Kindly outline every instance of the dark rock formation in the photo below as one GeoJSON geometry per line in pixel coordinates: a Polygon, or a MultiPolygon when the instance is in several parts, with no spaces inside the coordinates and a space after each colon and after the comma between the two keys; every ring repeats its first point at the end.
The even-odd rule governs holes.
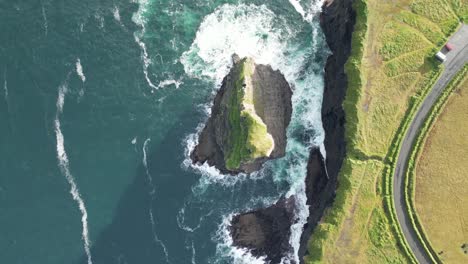
{"type": "Polygon", "coordinates": [[[336,0],[334,1],[329,1],[323,7],[321,19],[321,25],[326,37],[327,43],[333,54],[328,58],[325,69],[325,83],[322,107],[322,120],[325,133],[325,139],[324,144],[326,151],[326,169],[318,169],[323,162],[318,150],[312,150],[310,156],[306,181],[307,186],[306,188],[310,215],[301,238],[301,246],[299,251],[299,255],[301,259],[307,254],[307,244],[309,239],[314,239],[311,236],[313,230],[322,217],[325,210],[333,201],[337,185],[338,174],[341,168],[345,154],[345,147],[344,129],[345,119],[344,110],[342,106],[345,96],[347,85],[347,78],[344,70],[344,66],[351,52],[351,40],[354,27],[356,14],[352,7],[353,0],[336,0]]]}
{"type": "Polygon", "coordinates": [[[291,234],[291,225],[294,224],[294,197],[287,198],[289,199],[282,198],[275,204],[270,207],[236,215],[232,220],[230,229],[234,246],[246,248],[250,250],[253,255],[258,256],[266,256],[269,263],[280,263],[281,259],[293,251],[289,243],[289,239],[291,234]]]}
{"type": "MultiPolygon", "coordinates": [[[[234,64],[230,72],[224,79],[221,87],[215,97],[211,115],[199,137],[199,143],[191,154],[191,158],[193,162],[202,164],[206,162],[211,166],[218,168],[221,172],[234,174],[240,172],[244,172],[249,173],[258,170],[266,160],[282,157],[285,153],[286,141],[286,129],[290,121],[292,110],[291,100],[292,92],[290,87],[283,75],[278,71],[274,71],[270,66],[253,64],[250,59],[240,59],[234,54],[234,64]],[[257,157],[251,160],[242,160],[237,168],[233,168],[226,165],[228,159],[233,146],[232,132],[235,128],[230,119],[231,112],[233,108],[232,97],[238,96],[239,82],[240,78],[244,78],[244,67],[253,67],[253,70],[243,82],[242,87],[251,87],[252,95],[251,93],[254,109],[254,115],[260,118],[266,126],[269,136],[273,138],[274,143],[274,147],[270,154],[265,156],[257,157]],[[242,64],[250,63],[246,66],[242,64]]],[[[246,155],[239,155],[242,157],[246,155]]]]}

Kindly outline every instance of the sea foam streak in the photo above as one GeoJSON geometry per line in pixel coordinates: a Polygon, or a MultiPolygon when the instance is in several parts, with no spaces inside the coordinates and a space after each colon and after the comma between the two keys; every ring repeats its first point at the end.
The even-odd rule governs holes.
{"type": "Polygon", "coordinates": [[[152,228],[152,232],[154,241],[160,245],[163,250],[165,257],[167,263],[170,263],[169,258],[169,256],[167,248],[163,242],[159,238],[156,232],[156,226],[155,219],[154,217],[152,207],[153,209],[153,202],[155,198],[156,193],[156,189],[154,185],[153,180],[150,174],[147,162],[147,145],[150,141],[150,137],[144,141],[142,152],[143,150],[143,157],[142,161],[145,171],[145,172],[150,189],[149,195],[150,197],[150,203],[148,211],[152,228]]]}
{"type": "MultiPolygon", "coordinates": [[[[290,243],[294,250],[291,256],[283,259],[283,263],[299,263],[298,253],[303,226],[309,214],[305,194],[305,178],[310,147],[322,145],[324,137],[320,113],[323,88],[323,77],[320,73],[323,65],[312,65],[308,62],[313,61],[318,48],[326,52],[326,47],[318,47],[319,42],[314,39],[306,39],[306,43],[300,41],[301,38],[296,35],[298,28],[312,26],[312,38],[316,37],[318,24],[312,20],[322,1],[313,1],[306,8],[302,7],[299,1],[290,1],[306,23],[291,21],[278,17],[264,5],[222,5],[203,20],[190,49],[182,55],[181,59],[185,72],[195,78],[212,80],[215,88],[219,87],[223,78],[228,72],[232,64],[231,56],[235,53],[241,57],[250,56],[258,63],[271,65],[273,69],[279,69],[294,89],[293,98],[293,114],[288,130],[287,157],[269,162],[265,165],[271,168],[275,182],[287,181],[290,185],[290,189],[285,196],[296,196],[296,223],[291,228],[292,233],[290,243]],[[305,141],[302,135],[310,135],[309,139],[305,141]]],[[[228,228],[230,217],[226,217],[220,227],[218,241],[217,254],[231,256],[235,263],[264,263],[265,258],[255,258],[248,251],[233,247],[228,228]]],[[[197,133],[188,136],[185,165],[191,167],[205,175],[212,175],[208,178],[202,175],[199,186],[211,183],[210,179],[229,180],[236,177],[224,177],[215,169],[206,165],[191,165],[189,155],[197,143],[198,135],[204,125],[200,124],[197,129],[197,133]]],[[[209,114],[209,109],[206,113],[206,119],[209,114]]]]}
{"type": "Polygon", "coordinates": [[[191,262],[192,264],[196,264],[196,252],[194,244],[194,242],[192,239],[191,243],[192,255],[191,262]]]}
{"type": "Polygon", "coordinates": [[[44,21],[43,23],[45,35],[47,36],[48,32],[48,24],[45,8],[41,0],[41,6],[43,21],[44,21]]]}
{"type": "Polygon", "coordinates": [[[139,32],[135,32],[134,35],[135,42],[140,46],[142,53],[141,57],[143,62],[143,71],[145,79],[150,87],[154,89],[158,89],[158,87],[150,80],[149,76],[148,69],[152,62],[149,57],[146,46],[142,39],[143,35],[144,37],[145,30],[144,15],[147,10],[146,9],[147,4],[148,0],[142,0],[137,2],[139,6],[137,12],[134,13],[132,17],[132,21],[138,25],[141,26],[141,30],[139,32]]]}
{"type": "Polygon", "coordinates": [[[8,87],[6,75],[6,69],[4,72],[4,97],[7,104],[8,104],[8,87]]]}
{"type": "Polygon", "coordinates": [[[92,260],[90,248],[91,243],[89,237],[88,224],[87,220],[88,216],[84,201],[82,198],[74,178],[71,173],[69,167],[69,161],[65,150],[64,143],[64,138],[63,134],[61,130],[60,117],[63,111],[65,96],[67,92],[67,88],[66,84],[62,84],[59,88],[57,102],[56,104],[57,108],[55,120],[55,128],[57,144],[57,156],[60,170],[65,177],[70,186],[70,193],[72,197],[76,202],[82,215],[81,219],[82,225],[82,238],[84,242],[84,249],[87,256],[87,263],[92,264],[92,260]]]}
{"type": "Polygon", "coordinates": [[[76,71],[78,75],[83,83],[86,81],[86,77],[83,72],[83,69],[80,58],[77,58],[76,65],[76,71]]]}
{"type": "Polygon", "coordinates": [[[121,21],[120,11],[116,5],[112,11],[113,15],[113,16],[116,21],[120,23],[121,21]]]}

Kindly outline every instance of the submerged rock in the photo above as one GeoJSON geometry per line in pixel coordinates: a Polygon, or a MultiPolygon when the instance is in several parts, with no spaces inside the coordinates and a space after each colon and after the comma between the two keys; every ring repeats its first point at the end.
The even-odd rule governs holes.
{"type": "Polygon", "coordinates": [[[292,253],[292,248],[289,242],[291,234],[291,226],[295,220],[294,214],[295,208],[295,201],[293,195],[289,198],[282,198],[275,204],[269,207],[256,210],[236,215],[232,218],[230,230],[234,246],[248,249],[254,256],[259,257],[265,256],[269,263],[280,263],[282,258],[286,257],[292,253]]]}
{"type": "Polygon", "coordinates": [[[266,160],[278,158],[285,155],[286,141],[286,129],[290,122],[292,110],[291,100],[292,92],[290,87],[283,75],[278,71],[274,71],[270,66],[255,64],[251,58],[240,59],[237,55],[233,55],[234,64],[228,75],[224,78],[222,85],[215,98],[212,109],[212,113],[199,137],[199,143],[191,154],[191,158],[194,163],[203,163],[208,162],[209,166],[214,166],[224,173],[237,173],[242,172],[249,173],[260,169],[262,165],[266,160]]]}

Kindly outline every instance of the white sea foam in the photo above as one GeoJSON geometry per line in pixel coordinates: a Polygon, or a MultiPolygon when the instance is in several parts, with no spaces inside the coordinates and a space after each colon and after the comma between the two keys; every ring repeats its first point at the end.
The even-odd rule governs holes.
{"type": "Polygon", "coordinates": [[[103,29],[105,25],[105,19],[103,15],[99,13],[95,13],[95,15],[94,16],[98,23],[98,27],[101,29],[103,29]]]}
{"type": "Polygon", "coordinates": [[[76,71],[78,75],[83,83],[86,81],[86,77],[83,72],[83,69],[80,58],[77,58],[76,65],[76,71]]]}
{"type": "Polygon", "coordinates": [[[185,72],[193,77],[202,78],[207,78],[215,80],[218,85],[227,73],[232,64],[232,54],[236,53],[241,57],[250,56],[258,63],[269,64],[276,68],[282,63],[282,53],[285,49],[286,40],[284,36],[289,34],[286,28],[275,27],[274,24],[280,22],[276,18],[274,13],[264,6],[246,5],[223,5],[212,14],[205,17],[200,26],[195,39],[189,51],[184,52],[180,60],[184,66],[185,72]]]}
{"type": "Polygon", "coordinates": [[[185,206],[179,210],[179,211],[176,217],[177,225],[178,223],[179,228],[185,231],[192,233],[201,227],[201,225],[205,218],[210,216],[213,212],[213,210],[212,210],[206,214],[200,217],[197,225],[193,227],[188,226],[185,222],[185,206]]]}
{"type": "Polygon", "coordinates": [[[196,251],[193,239],[191,242],[192,255],[191,262],[192,264],[196,264],[196,251]]]}
{"type": "Polygon", "coordinates": [[[310,23],[316,14],[319,13],[323,4],[324,0],[313,0],[303,1],[301,2],[306,2],[306,9],[304,9],[303,5],[302,5],[300,0],[289,0],[290,3],[294,8],[302,17],[304,20],[310,23]]]}
{"type": "MultiPolygon", "coordinates": [[[[235,53],[241,57],[250,56],[258,63],[271,65],[273,69],[279,69],[294,89],[293,98],[293,114],[288,130],[288,143],[285,158],[269,162],[275,181],[288,181],[291,187],[286,196],[295,195],[296,207],[296,223],[291,228],[292,233],[290,243],[293,248],[292,255],[284,259],[282,263],[299,262],[298,253],[303,226],[306,222],[309,212],[306,204],[305,185],[305,179],[310,146],[322,146],[324,136],[320,115],[323,87],[323,79],[321,75],[314,72],[311,66],[307,66],[316,52],[317,46],[318,25],[314,24],[314,17],[320,9],[321,1],[310,1],[307,6],[298,1],[289,1],[307,24],[312,24],[312,40],[301,44],[296,36],[297,28],[301,26],[297,21],[288,21],[277,16],[263,5],[259,6],[251,5],[223,5],[204,18],[189,51],[184,52],[180,60],[186,73],[195,78],[212,80],[216,89],[232,65],[231,56],[235,53]],[[311,135],[307,143],[299,135],[311,135]]],[[[205,165],[192,165],[189,155],[198,142],[198,135],[203,127],[203,123],[197,127],[197,133],[190,135],[186,138],[186,159],[183,165],[200,172],[202,176],[195,190],[203,192],[209,184],[227,181],[238,177],[226,177],[213,168],[205,165]]],[[[218,245],[218,253],[223,252],[232,257],[236,263],[264,263],[264,258],[255,259],[250,253],[240,249],[232,248],[232,242],[226,230],[229,222],[226,218],[219,231],[223,235],[221,241],[218,245]]]]}
{"type": "Polygon", "coordinates": [[[166,263],[170,263],[169,258],[169,254],[166,246],[162,240],[161,240],[157,234],[156,229],[156,224],[152,209],[153,207],[153,202],[155,198],[156,193],[156,189],[151,176],[148,165],[147,160],[147,150],[148,144],[151,140],[148,137],[144,142],[142,150],[143,154],[142,162],[145,170],[145,172],[150,189],[149,194],[150,198],[150,202],[148,210],[151,225],[152,229],[153,239],[155,243],[156,243],[162,248],[165,255],[166,263]]]}
{"type": "Polygon", "coordinates": [[[306,15],[306,13],[302,6],[301,5],[299,0],[289,0],[289,1],[291,4],[300,15],[305,19],[306,15]]]}
{"type": "Polygon", "coordinates": [[[91,243],[89,237],[88,224],[87,220],[88,216],[85,204],[82,198],[77,185],[74,178],[71,173],[69,166],[69,162],[66,151],[64,145],[64,138],[63,134],[61,130],[60,117],[63,111],[65,96],[67,92],[67,87],[65,83],[59,87],[57,102],[56,104],[57,108],[55,120],[55,128],[57,144],[57,156],[60,170],[65,177],[70,186],[70,193],[72,197],[76,202],[82,215],[81,219],[82,225],[82,237],[84,244],[84,248],[87,258],[87,263],[92,264],[92,260],[90,248],[91,243]]]}
{"type": "Polygon", "coordinates": [[[8,99],[9,95],[8,86],[6,74],[6,69],[4,72],[4,97],[7,104],[8,104],[8,99]]]}
{"type": "Polygon", "coordinates": [[[162,81],[158,84],[157,88],[163,88],[170,85],[174,85],[176,88],[177,90],[183,83],[183,81],[181,80],[168,79],[163,81],[162,81]]]}
{"type": "Polygon", "coordinates": [[[139,1],[135,0],[138,4],[138,10],[132,16],[132,21],[141,27],[141,31],[134,32],[134,37],[135,41],[140,47],[142,54],[141,54],[143,65],[143,72],[146,80],[149,86],[153,89],[158,89],[158,87],[150,80],[149,76],[148,69],[152,62],[148,54],[146,46],[142,39],[145,33],[145,20],[144,16],[147,11],[148,0],[141,0],[139,1]]]}
{"type": "Polygon", "coordinates": [[[113,15],[113,16],[116,21],[120,23],[121,21],[120,11],[116,5],[112,11],[113,15]]]}

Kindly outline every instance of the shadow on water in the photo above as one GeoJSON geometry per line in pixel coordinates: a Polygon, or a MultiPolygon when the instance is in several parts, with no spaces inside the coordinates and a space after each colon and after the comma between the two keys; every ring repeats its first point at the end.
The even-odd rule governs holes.
{"type": "MultiPolygon", "coordinates": [[[[186,247],[185,233],[177,226],[176,215],[184,203],[183,199],[190,191],[191,186],[198,180],[198,176],[181,168],[181,163],[183,158],[183,147],[180,140],[187,134],[184,130],[188,123],[193,123],[188,127],[195,127],[195,121],[188,119],[192,116],[187,112],[172,127],[157,146],[149,144],[147,149],[148,153],[147,159],[149,171],[152,177],[155,188],[155,195],[152,208],[155,224],[155,233],[168,249],[170,263],[188,263],[192,253],[186,247]]],[[[154,238],[150,219],[149,208],[151,201],[151,190],[143,163],[139,163],[133,183],[127,189],[119,201],[112,223],[102,231],[98,238],[94,240],[91,251],[94,264],[125,263],[167,263],[163,248],[154,238]]],[[[77,263],[88,263],[84,254],[77,263]]]]}

